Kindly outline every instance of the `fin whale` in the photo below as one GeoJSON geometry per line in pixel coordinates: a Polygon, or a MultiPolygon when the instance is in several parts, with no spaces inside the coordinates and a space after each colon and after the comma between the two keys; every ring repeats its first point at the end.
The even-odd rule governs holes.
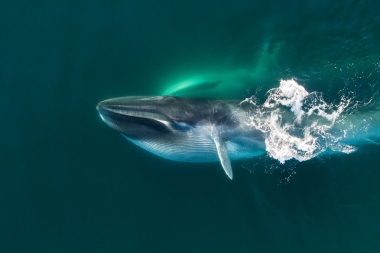
{"type": "Polygon", "coordinates": [[[233,178],[231,160],[243,159],[261,155],[268,152],[270,156],[278,160],[282,163],[293,158],[300,161],[307,160],[322,154],[349,153],[355,151],[357,146],[378,143],[379,138],[380,112],[376,111],[370,111],[364,114],[358,112],[344,115],[336,122],[330,120],[328,126],[321,121],[321,126],[313,117],[304,119],[304,123],[298,123],[296,115],[282,110],[280,115],[278,109],[272,110],[269,118],[262,118],[263,107],[259,107],[259,111],[255,113],[252,108],[244,106],[240,100],[217,100],[201,98],[187,98],[172,96],[129,96],[106,100],[99,103],[96,108],[104,122],[127,138],[131,142],[156,155],[166,159],[183,162],[219,162],[229,178],[233,178]],[[289,128],[289,124],[283,124],[282,129],[277,120],[279,118],[295,120],[296,124],[289,128]],[[263,126],[248,124],[246,120],[255,114],[263,126]],[[316,128],[323,133],[310,135],[310,124],[326,128],[327,129],[316,128]],[[303,132],[303,137],[297,137],[303,132]],[[293,132],[287,132],[288,128],[293,132]]]}
{"type": "Polygon", "coordinates": [[[173,96],[129,96],[102,101],[98,104],[97,109],[101,117],[106,124],[120,133],[136,145],[158,156],[171,160],[185,162],[215,162],[220,161],[222,167],[229,178],[233,179],[233,174],[230,160],[242,159],[260,155],[265,152],[265,146],[263,133],[257,130],[252,129],[241,121],[246,112],[239,105],[239,101],[214,100],[199,98],[185,98],[173,96]]]}

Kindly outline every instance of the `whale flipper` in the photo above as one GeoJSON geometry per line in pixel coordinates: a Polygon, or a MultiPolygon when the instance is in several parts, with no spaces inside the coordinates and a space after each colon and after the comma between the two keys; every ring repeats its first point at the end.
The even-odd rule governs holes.
{"type": "Polygon", "coordinates": [[[232,180],[233,178],[233,174],[230,160],[227,153],[227,150],[225,142],[224,142],[217,136],[212,136],[212,138],[215,144],[217,151],[219,159],[224,170],[228,177],[232,180]]]}

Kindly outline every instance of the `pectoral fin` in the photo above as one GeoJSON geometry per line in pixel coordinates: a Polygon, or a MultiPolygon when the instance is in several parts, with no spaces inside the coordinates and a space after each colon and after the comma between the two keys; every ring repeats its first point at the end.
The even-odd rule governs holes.
{"type": "Polygon", "coordinates": [[[228,177],[232,180],[233,176],[231,164],[230,160],[227,153],[227,149],[225,143],[226,142],[221,141],[219,137],[215,136],[213,136],[213,140],[216,146],[217,151],[219,159],[224,170],[228,177]]]}

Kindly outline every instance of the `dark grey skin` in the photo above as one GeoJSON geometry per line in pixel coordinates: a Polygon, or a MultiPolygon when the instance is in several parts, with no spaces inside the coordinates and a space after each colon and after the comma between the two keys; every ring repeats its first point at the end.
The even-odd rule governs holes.
{"type": "Polygon", "coordinates": [[[167,159],[184,162],[211,162],[220,161],[223,168],[231,180],[233,176],[230,160],[242,159],[260,155],[266,151],[262,132],[247,126],[243,121],[247,112],[239,106],[239,101],[227,101],[193,98],[183,98],[171,96],[132,96],[111,99],[100,102],[97,107],[98,112],[105,123],[122,134],[129,140],[137,145],[154,154],[167,159]]]}

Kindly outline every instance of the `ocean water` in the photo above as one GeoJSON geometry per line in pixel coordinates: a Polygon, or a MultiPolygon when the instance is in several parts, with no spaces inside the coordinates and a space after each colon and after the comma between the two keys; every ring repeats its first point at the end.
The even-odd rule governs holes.
{"type": "Polygon", "coordinates": [[[37,1],[1,1],[0,8],[1,157],[0,162],[0,252],[380,252],[380,124],[379,120],[380,60],[380,4],[376,1],[187,1],[37,1]],[[133,95],[170,95],[208,97],[220,99],[238,99],[254,107],[246,123],[267,133],[266,155],[233,162],[234,180],[229,180],[218,163],[182,163],[165,160],[135,146],[104,125],[95,108],[99,101],[114,97],[133,95]],[[302,132],[289,126],[298,126],[302,121],[302,132]],[[295,84],[281,90],[281,84],[295,84]],[[296,89],[301,97],[293,97],[296,89]]]}

